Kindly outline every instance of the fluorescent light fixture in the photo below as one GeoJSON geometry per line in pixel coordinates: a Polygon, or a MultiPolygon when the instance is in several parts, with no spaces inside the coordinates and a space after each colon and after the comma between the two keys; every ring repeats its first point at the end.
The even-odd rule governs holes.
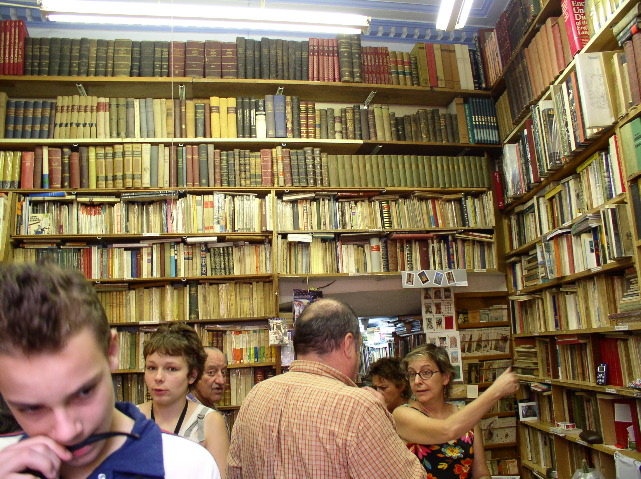
{"type": "Polygon", "coordinates": [[[472,6],[474,0],[441,0],[441,4],[436,24],[436,28],[440,30],[450,31],[456,28],[457,29],[464,27],[468,19],[472,6]]]}
{"type": "Polygon", "coordinates": [[[461,8],[455,28],[459,29],[465,27],[467,21],[470,13],[473,2],[473,0],[464,0],[463,5],[461,8]]]}
{"type": "Polygon", "coordinates": [[[72,23],[99,24],[151,26],[166,26],[175,27],[250,30],[282,31],[308,33],[362,34],[361,28],[326,25],[318,25],[287,23],[281,23],[215,20],[183,18],[179,19],[144,17],[93,15],[57,14],[49,14],[48,19],[55,22],[72,23]]]}
{"type": "MultiPolygon", "coordinates": [[[[111,21],[96,21],[92,23],[113,23],[111,19],[124,13],[130,17],[135,17],[153,19],[153,23],[147,23],[137,22],[140,24],[167,25],[170,20],[178,27],[180,19],[188,19],[188,21],[208,19],[222,21],[260,22],[262,24],[276,23],[282,29],[284,24],[310,25],[306,30],[315,33],[310,27],[316,25],[326,25],[352,27],[352,31],[358,27],[366,27],[369,23],[369,17],[363,15],[301,10],[291,10],[267,8],[252,8],[213,6],[204,4],[200,5],[177,3],[173,4],[150,2],[133,2],[93,0],[41,0],[41,10],[46,13],[51,20],[60,21],[60,17],[53,17],[54,14],[106,15],[111,21]]],[[[129,19],[130,25],[134,22],[129,19]]],[[[269,29],[278,29],[274,27],[269,29]]]]}
{"type": "Polygon", "coordinates": [[[447,30],[451,19],[454,8],[456,2],[453,0],[441,0],[441,4],[438,15],[436,25],[437,30],[447,30]]]}

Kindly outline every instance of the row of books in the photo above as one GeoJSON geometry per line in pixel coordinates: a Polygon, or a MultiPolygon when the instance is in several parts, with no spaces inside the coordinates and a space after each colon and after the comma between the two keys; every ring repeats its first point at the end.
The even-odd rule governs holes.
{"type": "Polygon", "coordinates": [[[274,315],[273,284],[268,281],[258,281],[242,282],[208,283],[178,283],[142,288],[149,291],[144,293],[143,302],[134,300],[136,293],[119,294],[123,291],[123,285],[96,284],[99,299],[112,323],[179,321],[266,317],[274,315]]]}
{"type": "Polygon", "coordinates": [[[497,327],[477,328],[466,330],[461,333],[461,352],[463,355],[463,359],[466,359],[466,355],[472,356],[483,355],[510,354],[510,327],[505,327],[497,327]]]}
{"type": "Polygon", "coordinates": [[[625,233],[612,223],[619,225],[626,224],[618,219],[627,213],[623,210],[618,212],[615,208],[602,209],[603,219],[601,214],[587,215],[583,221],[574,224],[571,229],[567,228],[558,230],[536,245],[540,265],[539,272],[539,281],[544,282],[556,278],[600,267],[631,255],[631,233],[625,233]]]}
{"type": "Polygon", "coordinates": [[[137,374],[112,374],[112,380],[114,385],[115,401],[121,401],[130,402],[134,404],[141,404],[149,399],[147,396],[146,386],[143,375],[137,374]]]}
{"type": "Polygon", "coordinates": [[[539,97],[572,60],[573,56],[570,45],[565,34],[564,21],[562,17],[550,17],[541,27],[528,46],[521,49],[506,70],[504,75],[511,119],[518,118],[531,101],[539,97]]]}
{"type": "Polygon", "coordinates": [[[228,194],[219,192],[203,195],[188,195],[178,198],[178,191],[171,191],[139,192],[129,196],[94,196],[80,195],[48,196],[45,192],[19,198],[15,234],[31,235],[40,234],[70,235],[77,234],[140,234],[183,233],[207,233],[236,232],[256,233],[267,229],[267,207],[272,201],[252,194],[228,194]],[[46,232],[35,232],[44,227],[43,221],[49,222],[46,232]]]}
{"type": "Polygon", "coordinates": [[[616,37],[619,44],[624,49],[621,62],[624,66],[624,73],[621,78],[625,88],[625,100],[632,105],[638,105],[641,101],[641,36],[639,36],[639,24],[641,23],[639,19],[639,7],[636,3],[631,9],[626,16],[621,19],[612,29],[613,33],[616,37]]]}
{"type": "Polygon", "coordinates": [[[247,245],[223,251],[224,246],[186,245],[182,243],[155,243],[151,242],[129,243],[113,243],[109,245],[81,244],[77,242],[55,243],[25,243],[14,251],[14,260],[22,262],[50,261],[74,269],[79,269],[90,279],[108,279],[208,277],[226,272],[239,275],[268,274],[271,269],[271,247],[265,244],[247,245]],[[230,262],[237,259],[236,265],[230,262]]]}
{"type": "MultiPolygon", "coordinates": [[[[264,367],[255,367],[248,370],[253,373],[253,381],[248,372],[239,373],[239,371],[247,371],[242,369],[230,370],[226,370],[226,381],[223,395],[217,405],[223,407],[236,406],[240,406],[244,398],[252,387],[262,381],[271,378],[276,374],[274,368],[264,367]]],[[[238,409],[222,411],[229,431],[233,430],[233,425],[238,413],[238,409]]]]}
{"type": "Polygon", "coordinates": [[[368,230],[468,227],[492,229],[495,223],[492,192],[484,192],[477,196],[462,194],[425,196],[417,194],[407,198],[396,195],[380,195],[350,199],[348,195],[320,193],[299,194],[295,193],[278,197],[276,203],[276,229],[280,231],[301,230],[338,230],[355,229],[368,230]]]}
{"type": "Polygon", "coordinates": [[[56,147],[36,146],[33,151],[0,151],[0,188],[45,189],[74,188],[109,189],[189,187],[273,187],[302,186],[345,187],[490,188],[490,177],[486,158],[473,156],[361,155],[330,155],[317,148],[308,147],[298,150],[280,147],[255,151],[244,150],[222,151],[209,144],[179,146],[142,143],[126,143],[104,146],[56,147]]]}
{"type": "MultiPolygon", "coordinates": [[[[529,189],[531,184],[536,183],[556,169],[564,165],[575,152],[583,147],[599,132],[613,123],[617,117],[613,102],[604,76],[583,73],[592,65],[603,74],[602,63],[606,52],[591,54],[578,54],[575,61],[577,68],[576,72],[571,72],[566,81],[561,84],[551,86],[550,97],[542,100],[532,107],[531,117],[526,120],[524,129],[517,138],[517,143],[504,145],[504,152],[509,161],[505,162],[504,169],[508,197],[517,197],[529,189]]],[[[610,153],[619,164],[617,144],[611,145],[610,153]]],[[[620,183],[620,173],[610,178],[620,183]]],[[[606,75],[612,81],[613,75],[606,75]]],[[[615,136],[611,143],[617,140],[615,136]]]]}
{"type": "Polygon", "coordinates": [[[498,143],[498,138],[493,101],[486,99],[472,98],[465,100],[458,98],[443,113],[437,108],[428,109],[420,108],[413,114],[396,115],[389,105],[373,105],[368,109],[357,106],[330,108],[317,108],[314,101],[301,101],[298,96],[266,95],[264,99],[249,97],[215,97],[191,100],[163,99],[110,98],[91,96],[59,96],[56,100],[38,99],[9,99],[2,93],[7,115],[2,115],[4,137],[34,139],[41,138],[194,138],[303,138],[454,143],[498,143]]]}
{"type": "Polygon", "coordinates": [[[509,246],[514,249],[526,244],[559,227],[569,225],[582,215],[615,198],[625,192],[625,184],[616,146],[617,136],[612,136],[610,140],[611,147],[609,151],[597,151],[576,168],[576,172],[560,182],[552,182],[539,194],[527,202],[517,207],[507,220],[511,226],[509,246]]]}
{"type": "MultiPolygon", "coordinates": [[[[582,279],[551,289],[539,294],[524,294],[514,296],[510,304],[512,312],[513,326],[517,334],[549,331],[586,329],[612,326],[613,321],[609,319],[608,315],[619,310],[618,306],[625,292],[625,275],[597,275],[593,277],[582,279]]],[[[515,277],[512,272],[511,277],[513,282],[515,277]]]]}
{"type": "Polygon", "coordinates": [[[22,75],[24,70],[24,45],[25,39],[28,35],[24,20],[2,20],[0,23],[0,74],[5,75],[22,75]]]}
{"type": "Polygon", "coordinates": [[[21,38],[10,37],[2,44],[19,56],[13,61],[21,66],[6,73],[14,74],[61,76],[92,76],[177,77],[239,79],[276,79],[333,82],[363,82],[367,83],[433,86],[452,89],[474,89],[487,88],[476,51],[463,44],[428,44],[429,55],[394,51],[384,47],[362,46],[360,35],[339,35],[333,39],[311,38],[302,42],[263,37],[259,40],[237,37],[235,43],[215,40],[197,41],[134,41],[126,39],[111,40],[88,38],[33,37],[21,38]],[[418,79],[421,71],[425,76],[427,60],[432,68],[433,84],[418,79]]]}
{"type": "Polygon", "coordinates": [[[482,323],[503,322],[508,321],[508,310],[506,305],[494,305],[490,307],[482,309],[457,309],[457,320],[458,324],[482,323]]]}
{"type": "Polygon", "coordinates": [[[457,269],[484,270],[497,268],[492,235],[483,235],[479,233],[435,234],[409,234],[394,233],[384,240],[377,237],[354,237],[346,234],[335,239],[333,234],[323,234],[321,239],[320,234],[278,236],[277,245],[276,270],[284,274],[371,273],[378,272],[410,271],[424,269],[457,269]]]}
{"type": "Polygon", "coordinates": [[[492,360],[488,361],[474,360],[464,360],[463,365],[463,379],[466,384],[493,383],[507,368],[511,366],[512,360],[492,360]]]}
{"type": "MultiPolygon", "coordinates": [[[[538,430],[539,440],[544,440],[546,452],[540,452],[548,457],[554,457],[554,448],[549,445],[553,442],[553,435],[561,431],[551,429],[555,422],[565,422],[574,424],[574,428],[562,431],[563,435],[573,436],[577,439],[582,430],[588,430],[595,431],[603,437],[603,444],[614,449],[638,450],[634,442],[628,440],[632,437],[637,437],[639,433],[639,414],[635,400],[630,398],[596,392],[565,389],[557,396],[560,407],[554,408],[552,404],[552,396],[550,392],[536,393],[531,394],[532,402],[539,411],[539,418],[547,424],[539,424],[537,428],[523,428],[523,434],[538,430]],[[549,420],[543,419],[542,410],[550,410],[549,420]]],[[[577,469],[585,457],[585,450],[580,445],[568,442],[568,455],[562,459],[571,461],[572,465],[571,470],[577,469]]],[[[598,463],[594,466],[599,467],[598,463]]]]}
{"type": "Polygon", "coordinates": [[[263,363],[276,363],[278,351],[277,347],[269,345],[269,329],[257,328],[251,325],[250,329],[224,329],[219,325],[206,325],[200,328],[200,334],[203,344],[208,344],[221,350],[225,355],[228,365],[263,363]]]}

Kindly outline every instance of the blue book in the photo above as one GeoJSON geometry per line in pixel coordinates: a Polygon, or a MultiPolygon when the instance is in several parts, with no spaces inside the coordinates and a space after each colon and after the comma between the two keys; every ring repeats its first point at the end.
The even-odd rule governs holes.
{"type": "Polygon", "coordinates": [[[287,137],[286,126],[285,99],[285,95],[274,95],[274,113],[275,133],[275,137],[279,138],[283,138],[287,137]]]}

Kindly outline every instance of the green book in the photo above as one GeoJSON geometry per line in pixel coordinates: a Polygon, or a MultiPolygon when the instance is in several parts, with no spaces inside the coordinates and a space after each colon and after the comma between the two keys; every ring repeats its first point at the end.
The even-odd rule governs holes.
{"type": "Polygon", "coordinates": [[[336,187],[340,186],[339,179],[339,172],[337,160],[337,155],[330,154],[332,155],[328,155],[328,163],[329,185],[331,187],[336,187]]]}
{"type": "Polygon", "coordinates": [[[432,172],[432,161],[430,156],[423,156],[422,159],[422,168],[424,172],[425,178],[425,182],[424,186],[428,188],[434,187],[434,180],[432,172]]]}
{"type": "Polygon", "coordinates": [[[358,155],[359,174],[361,183],[361,187],[370,187],[374,185],[368,179],[368,170],[366,164],[365,155],[358,155]]]}
{"type": "Polygon", "coordinates": [[[353,173],[353,183],[351,186],[357,187],[361,187],[363,186],[362,182],[361,173],[358,157],[358,155],[351,155],[351,161],[353,173]]]}
{"type": "Polygon", "coordinates": [[[378,183],[376,182],[375,178],[374,163],[372,155],[364,155],[365,161],[366,179],[368,187],[372,187],[377,186],[378,183]]]}
{"type": "Polygon", "coordinates": [[[401,180],[401,167],[398,155],[385,155],[385,163],[391,165],[392,179],[390,186],[399,187],[402,185],[401,180]]]}
{"type": "Polygon", "coordinates": [[[337,182],[336,187],[346,187],[346,174],[345,155],[332,155],[336,157],[335,161],[336,171],[337,182]]]}
{"type": "Polygon", "coordinates": [[[390,181],[388,179],[387,175],[388,171],[386,167],[383,155],[376,155],[376,160],[379,174],[380,178],[380,184],[376,186],[386,187],[389,186],[390,181]]]}
{"type": "Polygon", "coordinates": [[[343,160],[345,175],[345,180],[343,185],[340,186],[344,187],[355,187],[354,178],[353,155],[344,155],[344,160],[343,160]]]}

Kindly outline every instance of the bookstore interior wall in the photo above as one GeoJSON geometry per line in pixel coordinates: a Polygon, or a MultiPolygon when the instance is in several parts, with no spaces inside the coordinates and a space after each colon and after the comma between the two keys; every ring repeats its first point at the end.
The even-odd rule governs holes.
{"type": "Polygon", "coordinates": [[[124,346],[117,380],[119,397],[140,402],[144,396],[140,345],[158,321],[183,320],[195,325],[204,341],[228,352],[230,376],[223,407],[232,416],[253,383],[284,370],[279,350],[267,344],[267,319],[291,312],[292,290],[322,287],[325,295],[347,300],[361,316],[396,316],[387,327],[371,323],[382,343],[365,350],[366,362],[383,353],[401,355],[428,338],[421,290],[402,289],[401,271],[466,269],[470,286],[455,290],[450,306],[460,337],[463,388],[459,388],[460,399],[472,398],[514,360],[523,383],[518,398],[503,401],[486,416],[482,425],[492,472],[544,478],[548,467],[558,470],[558,477],[571,477],[583,459],[612,478],[620,460],[641,460],[640,409],[641,320],[637,263],[640,258],[641,200],[639,196],[641,37],[637,32],[638,1],[588,1],[583,16],[564,16],[578,0],[511,1],[494,29],[481,29],[475,44],[371,44],[354,37],[291,39],[236,37],[205,38],[181,33],[161,40],[149,32],[83,31],[30,29],[28,38],[19,22],[4,23],[0,61],[0,257],[20,261],[42,258],[82,270],[95,285],[124,346]],[[595,430],[602,441],[587,442],[580,431],[595,430]],[[607,375],[598,374],[601,363],[607,364],[607,375]]]}

